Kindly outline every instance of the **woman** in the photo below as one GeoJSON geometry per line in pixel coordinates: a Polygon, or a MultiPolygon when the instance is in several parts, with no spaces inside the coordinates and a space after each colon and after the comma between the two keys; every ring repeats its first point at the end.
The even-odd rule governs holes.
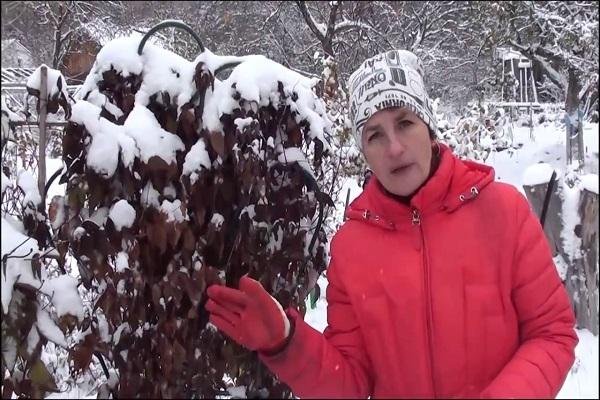
{"type": "Polygon", "coordinates": [[[435,141],[435,121],[424,85],[422,64],[414,54],[404,51],[391,51],[366,60],[350,79],[350,116],[356,141],[374,174],[363,193],[348,207],[347,220],[331,242],[331,259],[327,274],[328,326],[322,334],[310,327],[294,309],[283,310],[259,283],[247,277],[240,279],[239,290],[213,285],[208,289],[210,321],[237,342],[258,352],[263,362],[300,397],[555,397],[572,365],[577,337],[573,329],[575,321],[570,302],[558,276],[544,233],[526,199],[512,186],[495,181],[492,167],[458,159],[449,148],[435,141]]]}

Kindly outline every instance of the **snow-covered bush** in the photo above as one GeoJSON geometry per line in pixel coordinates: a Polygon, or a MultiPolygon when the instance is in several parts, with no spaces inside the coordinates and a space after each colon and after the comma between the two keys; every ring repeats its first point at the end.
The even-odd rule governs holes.
{"type": "Polygon", "coordinates": [[[47,391],[57,391],[58,387],[41,356],[44,347],[50,342],[63,348],[68,348],[65,334],[84,319],[83,304],[77,289],[77,280],[68,274],[58,273],[57,262],[52,260],[60,257],[51,238],[49,223],[35,179],[29,171],[21,171],[14,182],[2,173],[2,202],[17,202],[12,208],[14,215],[2,211],[2,356],[3,387],[7,394],[14,391],[17,395],[43,397],[47,391]],[[20,192],[20,197],[10,197],[9,191],[20,192]]]}
{"type": "Polygon", "coordinates": [[[491,152],[507,150],[515,145],[513,134],[514,124],[511,115],[503,109],[487,103],[481,104],[472,101],[469,105],[467,114],[457,119],[453,127],[449,122],[449,118],[443,113],[437,112],[438,121],[443,121],[438,131],[438,138],[452,148],[454,152],[461,157],[485,162],[491,152]]]}
{"type": "Polygon", "coordinates": [[[85,339],[70,352],[76,370],[87,368],[94,352],[99,352],[114,366],[115,376],[105,387],[119,397],[188,397],[193,396],[213,397],[225,388],[224,376],[229,376],[233,385],[246,388],[246,395],[288,396],[290,390],[259,365],[256,355],[241,348],[207,325],[208,315],[204,309],[206,287],[215,282],[235,287],[240,277],[246,273],[258,280],[285,307],[292,305],[304,310],[306,297],[327,264],[326,235],[324,225],[326,205],[333,205],[323,186],[323,160],[331,151],[329,140],[332,124],[315,92],[319,79],[309,79],[262,56],[231,57],[217,56],[206,49],[192,62],[148,43],[138,55],[139,37],[115,39],[102,48],[73,108],[63,143],[63,159],[67,168],[60,181],[68,183],[66,197],[55,203],[65,219],[57,224],[58,236],[77,261],[83,287],[97,294],[85,339]],[[214,77],[225,64],[235,67],[224,81],[214,77]]]}

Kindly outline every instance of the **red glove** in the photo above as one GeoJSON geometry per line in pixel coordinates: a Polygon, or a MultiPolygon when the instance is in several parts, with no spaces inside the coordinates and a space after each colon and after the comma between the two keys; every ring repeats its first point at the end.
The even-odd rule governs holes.
{"type": "Polygon", "coordinates": [[[244,275],[240,280],[239,290],[219,285],[212,285],[206,290],[209,297],[205,307],[210,314],[209,321],[228,336],[238,343],[251,350],[270,352],[281,347],[285,342],[290,332],[290,323],[280,304],[269,294],[265,290],[259,282],[244,275]]]}

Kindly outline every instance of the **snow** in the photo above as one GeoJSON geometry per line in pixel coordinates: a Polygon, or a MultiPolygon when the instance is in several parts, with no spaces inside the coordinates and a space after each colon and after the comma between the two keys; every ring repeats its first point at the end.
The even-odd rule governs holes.
{"type": "Polygon", "coordinates": [[[65,337],[63,333],[58,327],[47,312],[41,308],[38,307],[37,314],[37,319],[36,324],[41,334],[49,340],[59,345],[64,348],[68,348],[65,337]]]}
{"type": "Polygon", "coordinates": [[[115,262],[115,268],[116,272],[123,272],[124,270],[129,268],[129,263],[128,254],[124,252],[119,252],[117,255],[115,262]]]}
{"type": "Polygon", "coordinates": [[[310,165],[301,149],[294,147],[290,147],[283,149],[278,145],[278,162],[285,164],[290,164],[296,162],[315,179],[315,176],[310,165]]]}
{"type": "Polygon", "coordinates": [[[58,208],[55,219],[52,223],[52,227],[55,231],[56,230],[65,222],[65,209],[64,198],[60,196],[57,200],[56,204],[58,204],[58,208]]]}
{"type": "Polygon", "coordinates": [[[582,188],[588,191],[592,192],[596,194],[599,194],[599,190],[598,188],[599,184],[598,177],[599,179],[598,174],[586,174],[580,177],[581,183],[582,188]]]}
{"type": "Polygon", "coordinates": [[[116,345],[119,343],[121,334],[125,331],[127,333],[131,332],[131,328],[127,322],[124,322],[118,327],[113,335],[113,344],[116,345]]]}
{"type": "Polygon", "coordinates": [[[576,186],[572,187],[572,188],[567,185],[563,185],[562,198],[563,196],[562,211],[563,228],[561,232],[561,237],[564,249],[571,261],[580,258],[580,253],[581,239],[575,233],[575,228],[581,221],[578,210],[579,209],[580,189],[576,186]]]}
{"type": "Polygon", "coordinates": [[[175,162],[175,155],[177,151],[185,150],[180,138],[161,128],[159,123],[150,110],[143,106],[137,104],[127,118],[123,126],[117,125],[100,116],[101,108],[87,101],[80,100],[73,106],[70,121],[86,126],[92,137],[92,141],[88,149],[87,165],[103,176],[110,177],[115,173],[119,159],[119,155],[124,166],[131,169],[136,156],[146,163],[154,156],[160,157],[168,164],[175,162]]]}
{"type": "Polygon", "coordinates": [[[3,144],[7,139],[11,137],[12,131],[10,127],[10,122],[22,121],[24,119],[15,113],[7,106],[4,93],[0,96],[1,100],[1,108],[2,112],[1,123],[1,139],[3,144]]]}
{"type": "Polygon", "coordinates": [[[199,139],[191,148],[189,152],[187,153],[184,161],[182,175],[190,175],[190,181],[193,185],[197,181],[199,172],[201,172],[202,168],[209,169],[211,167],[209,154],[206,149],[206,145],[203,139],[199,139]]]}
{"type": "Polygon", "coordinates": [[[222,225],[224,221],[224,217],[220,214],[218,213],[214,213],[211,219],[211,223],[213,224],[218,228],[220,228],[222,225]]]}
{"type": "MultiPolygon", "coordinates": [[[[46,196],[46,203],[49,204],[55,196],[64,196],[66,191],[67,184],[66,182],[61,184],[59,183],[60,179],[60,174],[48,189],[46,196]]],[[[63,162],[61,158],[55,158],[46,157],[46,170],[47,178],[51,177],[59,168],[63,167],[63,162]]]]}
{"type": "Polygon", "coordinates": [[[45,294],[51,297],[51,301],[55,307],[56,313],[59,318],[66,314],[76,316],[81,321],[83,321],[84,315],[83,303],[77,288],[78,282],[76,279],[68,275],[61,275],[56,278],[45,280],[40,290],[45,294]]]}
{"type": "Polygon", "coordinates": [[[153,206],[156,208],[160,207],[159,199],[160,193],[156,190],[154,188],[151,182],[152,181],[148,181],[142,192],[141,199],[140,197],[142,206],[146,207],[153,206]]]}
{"type": "Polygon", "coordinates": [[[173,201],[164,200],[160,208],[161,212],[167,215],[167,222],[183,222],[185,219],[181,209],[181,201],[177,199],[173,201]]]}
{"type": "Polygon", "coordinates": [[[554,262],[558,273],[561,280],[562,281],[564,282],[566,278],[568,268],[568,264],[564,259],[561,254],[557,254],[553,259],[554,262]]]}
{"type": "Polygon", "coordinates": [[[554,170],[549,164],[545,163],[538,163],[530,166],[526,169],[523,175],[523,185],[531,186],[548,183],[554,170]]]}
{"type": "Polygon", "coordinates": [[[85,235],[86,231],[82,226],[78,227],[74,230],[72,235],[74,240],[79,240],[85,235]]]}
{"type": "Polygon", "coordinates": [[[228,78],[223,81],[215,80],[214,91],[207,91],[205,99],[205,109],[203,121],[203,127],[211,131],[222,131],[222,125],[219,119],[223,113],[231,113],[232,109],[239,108],[239,102],[232,100],[233,84],[243,99],[250,103],[255,103],[261,106],[265,106],[270,102],[277,105],[281,99],[278,90],[278,82],[282,83],[286,97],[286,104],[290,106],[290,110],[297,113],[296,121],[306,118],[310,124],[309,135],[313,138],[319,138],[324,144],[325,149],[330,149],[328,142],[325,138],[325,133],[330,131],[332,124],[326,114],[323,102],[315,96],[312,90],[319,80],[315,78],[309,78],[287,68],[280,64],[261,55],[250,55],[242,57],[229,58],[216,55],[207,50],[196,58],[194,64],[200,61],[205,62],[211,71],[216,67],[224,64],[225,60],[236,61],[244,61],[234,68],[228,78]],[[297,100],[292,100],[293,94],[297,96],[297,100]]]}
{"type": "Polygon", "coordinates": [[[104,45],[98,54],[91,72],[86,79],[80,93],[85,94],[94,90],[103,73],[112,68],[126,77],[132,74],[138,75],[143,74],[144,78],[142,84],[135,97],[135,104],[141,106],[148,105],[150,96],[155,93],[163,91],[169,93],[172,102],[176,102],[179,107],[191,99],[192,93],[195,88],[193,77],[195,70],[195,63],[190,62],[178,55],[154,45],[149,41],[145,43],[142,55],[138,55],[137,50],[142,37],[139,33],[128,37],[123,37],[112,40],[104,45]]]}
{"type": "MultiPolygon", "coordinates": [[[[176,152],[185,150],[182,140],[178,136],[164,130],[156,119],[154,115],[148,108],[137,104],[129,115],[124,125],[127,134],[133,138],[140,152],[140,158],[146,164],[152,156],[157,156],[163,159],[167,164],[176,163],[176,152]]],[[[149,80],[146,77],[144,81],[149,80]]]]}
{"type": "Polygon", "coordinates": [[[134,208],[125,200],[121,199],[114,204],[111,208],[108,216],[113,222],[116,228],[119,232],[123,227],[130,228],[133,224],[136,217],[136,212],[134,208]]]}
{"type": "MultiPolygon", "coordinates": [[[[4,114],[5,112],[7,116],[9,121],[13,122],[22,121],[25,119],[11,110],[6,103],[6,97],[3,93],[0,97],[1,105],[1,109],[3,112],[3,117],[4,119],[4,114]]],[[[4,134],[4,130],[2,135],[3,141],[5,137],[4,134]]]]}
{"type": "Polygon", "coordinates": [[[249,117],[245,118],[236,118],[234,121],[235,124],[240,132],[242,132],[245,127],[250,125],[255,119],[252,117],[249,117]]]}
{"type": "Polygon", "coordinates": [[[241,398],[246,398],[246,386],[242,385],[241,386],[229,387],[228,386],[227,390],[232,397],[243,399],[241,398]]]}
{"type": "MultiPolygon", "coordinates": [[[[524,194],[524,172],[528,167],[542,162],[550,165],[557,173],[559,177],[568,175],[568,169],[566,164],[565,133],[564,123],[558,122],[548,122],[535,127],[533,131],[534,139],[530,140],[530,127],[514,127],[513,132],[515,145],[523,145],[520,149],[491,153],[486,163],[494,167],[496,174],[496,180],[511,183],[524,194]]],[[[598,123],[584,123],[583,131],[585,148],[585,172],[598,174],[598,123]]]]}
{"type": "Polygon", "coordinates": [[[39,91],[41,87],[41,71],[42,67],[47,67],[47,93],[49,97],[51,97],[61,92],[67,100],[69,97],[67,90],[67,85],[65,79],[59,71],[48,67],[44,64],[42,64],[31,74],[27,81],[26,86],[30,88],[35,89],[39,91]],[[59,87],[59,80],[60,82],[60,90],[59,87]]]}
{"type": "Polygon", "coordinates": [[[104,94],[100,93],[98,89],[93,89],[89,94],[86,100],[87,101],[95,105],[100,108],[104,106],[115,118],[119,118],[124,114],[117,106],[110,102],[104,94]]]}
{"type": "Polygon", "coordinates": [[[98,323],[98,329],[101,341],[103,342],[110,343],[110,339],[108,322],[103,314],[98,313],[97,315],[98,323]]]}
{"type": "Polygon", "coordinates": [[[4,194],[4,192],[8,187],[12,187],[12,183],[8,177],[3,173],[5,172],[1,172],[1,194],[4,194]]]}
{"type": "Polygon", "coordinates": [[[33,175],[29,171],[23,170],[19,172],[17,179],[17,185],[22,189],[25,194],[23,201],[24,204],[32,203],[35,207],[36,206],[41,203],[41,197],[37,186],[37,182],[33,175]]]}
{"type": "Polygon", "coordinates": [[[1,230],[1,247],[2,257],[11,254],[7,260],[5,273],[2,273],[1,282],[1,297],[3,312],[7,313],[10,302],[12,298],[13,286],[16,281],[26,283],[36,287],[40,286],[39,280],[33,277],[31,263],[23,259],[39,253],[37,240],[29,238],[19,231],[6,219],[2,217],[1,230]]]}
{"type": "Polygon", "coordinates": [[[599,380],[598,369],[599,365],[598,350],[599,343],[598,336],[594,336],[592,333],[585,329],[576,329],[577,334],[579,339],[579,343],[575,349],[575,362],[568,374],[565,383],[555,398],[575,399],[574,398],[592,399],[599,397],[599,380]]]}
{"type": "Polygon", "coordinates": [[[72,114],[70,121],[85,126],[92,137],[92,141],[88,148],[87,161],[87,165],[99,174],[108,178],[113,176],[116,170],[120,154],[123,165],[131,169],[134,159],[139,153],[134,140],[126,134],[126,127],[122,126],[116,125],[104,118],[100,118],[101,108],[87,101],[80,100],[75,103],[72,108],[72,114]]]}
{"type": "Polygon", "coordinates": [[[249,205],[243,208],[240,214],[240,219],[241,217],[241,216],[247,213],[250,220],[253,220],[256,215],[255,209],[255,205],[251,204],[253,205],[249,205]]]}

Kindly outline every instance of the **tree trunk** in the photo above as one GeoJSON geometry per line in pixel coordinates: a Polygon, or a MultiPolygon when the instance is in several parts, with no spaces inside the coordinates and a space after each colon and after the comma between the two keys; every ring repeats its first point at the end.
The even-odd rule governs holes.
{"type": "Polygon", "coordinates": [[[565,119],[566,125],[566,137],[567,163],[571,164],[575,161],[579,161],[579,167],[583,169],[584,161],[583,126],[582,127],[583,118],[580,106],[579,93],[581,89],[581,84],[574,69],[570,68],[568,76],[568,83],[565,109],[566,115],[565,119]]]}

